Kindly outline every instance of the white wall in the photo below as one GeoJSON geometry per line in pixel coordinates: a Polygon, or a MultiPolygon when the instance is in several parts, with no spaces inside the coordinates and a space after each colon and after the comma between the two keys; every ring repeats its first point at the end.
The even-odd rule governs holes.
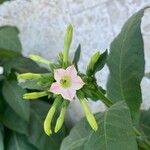
{"type": "MultiPolygon", "coordinates": [[[[23,47],[24,54],[27,55],[31,53],[34,53],[42,55],[50,59],[55,60],[56,52],[62,50],[63,46],[63,39],[64,31],[66,27],[69,23],[73,24],[75,32],[74,33],[74,42],[72,46],[72,55],[79,42],[82,46],[82,57],[80,63],[80,69],[84,70],[87,63],[91,55],[97,50],[103,51],[110,46],[109,45],[113,38],[117,35],[125,21],[136,11],[144,6],[150,5],[150,0],[15,0],[10,2],[7,2],[0,6],[0,25],[14,25],[18,27],[20,31],[20,37],[23,47]]],[[[146,11],[142,24],[142,29],[144,40],[145,45],[146,61],[146,72],[150,71],[150,15],[150,11],[146,11]]],[[[143,98],[144,100],[142,108],[148,109],[150,106],[150,81],[144,77],[142,84],[142,89],[144,94],[143,98]]],[[[69,114],[73,122],[78,120],[83,114],[77,101],[73,103],[70,108],[71,113],[69,114]]],[[[106,66],[102,72],[97,75],[99,83],[105,87],[106,82],[108,73],[106,66]]],[[[89,102],[90,105],[93,112],[102,111],[104,110],[104,106],[99,103],[101,102],[92,103],[94,102],[89,102]]]]}

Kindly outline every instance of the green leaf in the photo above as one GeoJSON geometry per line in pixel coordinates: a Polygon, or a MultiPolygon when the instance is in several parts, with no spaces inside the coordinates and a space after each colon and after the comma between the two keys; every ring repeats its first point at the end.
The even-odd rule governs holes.
{"type": "Polygon", "coordinates": [[[100,54],[100,52],[95,53],[91,58],[90,62],[87,68],[86,74],[89,76],[91,76],[95,74],[97,72],[101,70],[104,66],[106,62],[107,54],[107,49],[104,53],[100,54]]]}
{"type": "Polygon", "coordinates": [[[120,33],[114,40],[111,44],[110,49],[110,53],[108,59],[108,64],[107,62],[110,72],[110,74],[107,85],[107,94],[110,99],[114,102],[120,101],[121,100],[125,100],[129,107],[133,118],[135,123],[138,122],[139,114],[139,110],[142,100],[140,83],[144,75],[145,60],[144,59],[144,51],[143,40],[140,27],[141,25],[141,20],[143,16],[144,12],[145,9],[142,9],[136,13],[131,17],[128,20],[123,27],[120,33]]]}
{"type": "MultiPolygon", "coordinates": [[[[52,134],[49,138],[45,133],[43,127],[44,120],[47,114],[49,109],[50,109],[50,105],[44,102],[40,101],[35,101],[37,102],[32,102],[31,109],[31,115],[29,123],[29,133],[28,138],[30,142],[34,145],[40,150],[48,150],[50,149],[55,150],[59,150],[60,145],[62,140],[65,136],[65,132],[62,128],[61,132],[60,132],[56,134],[52,134]]],[[[53,127],[54,129],[54,124],[53,127]]]]}
{"type": "Polygon", "coordinates": [[[0,120],[4,126],[5,125],[8,128],[17,132],[18,132],[22,134],[26,134],[26,136],[28,131],[27,130],[28,125],[26,121],[25,121],[16,114],[11,108],[4,100],[1,96],[0,101],[0,120]]]}
{"type": "Polygon", "coordinates": [[[13,51],[0,48],[0,59],[1,57],[0,61],[5,62],[13,58],[21,55],[20,53],[13,51]]]}
{"type": "Polygon", "coordinates": [[[14,132],[14,133],[10,135],[10,138],[8,142],[7,143],[7,150],[38,150],[36,148],[29,143],[27,138],[24,136],[20,134],[18,134],[14,132]]]}
{"type": "Polygon", "coordinates": [[[5,76],[1,75],[0,76],[0,81],[4,80],[5,78],[5,76]]]}
{"type": "Polygon", "coordinates": [[[3,87],[2,91],[3,93],[4,98],[11,108],[22,118],[27,121],[29,120],[30,110],[30,108],[29,101],[25,100],[23,100],[22,96],[27,92],[21,88],[21,87],[17,85],[17,81],[5,81],[3,87]]]}
{"type": "Polygon", "coordinates": [[[130,118],[130,113],[128,108],[125,104],[124,102],[118,102],[112,106],[107,110],[103,113],[98,113],[96,116],[99,126],[98,130],[95,132],[90,128],[86,120],[85,119],[79,122],[71,131],[69,135],[63,141],[60,150],[137,150],[137,147],[136,138],[133,131],[131,117],[130,118]]]}
{"type": "MultiPolygon", "coordinates": [[[[17,115],[7,103],[6,103],[1,94],[3,93],[0,93],[0,121],[3,125],[11,130],[13,130],[22,134],[27,134],[27,129],[28,125],[26,121],[25,121],[17,115]]],[[[0,91],[2,90],[0,86],[0,91]]]]}
{"type": "Polygon", "coordinates": [[[16,27],[8,26],[2,26],[4,27],[0,27],[0,48],[3,49],[10,50],[20,53],[22,49],[20,41],[18,36],[19,32],[17,28],[16,27]]]}
{"type": "Polygon", "coordinates": [[[74,66],[75,64],[76,69],[78,69],[78,63],[80,58],[81,50],[81,45],[79,44],[75,52],[74,58],[73,61],[74,66]]]}
{"type": "Polygon", "coordinates": [[[0,113],[4,113],[3,112],[5,109],[6,105],[4,101],[2,96],[1,95],[0,93],[0,113]]]}
{"type": "Polygon", "coordinates": [[[19,73],[26,73],[30,72],[35,73],[42,73],[47,71],[47,70],[43,68],[38,65],[33,61],[30,59],[26,58],[22,56],[18,56],[20,57],[17,57],[8,61],[7,62],[4,66],[6,72],[9,73],[11,72],[11,68],[12,69],[19,73]]]}
{"type": "Polygon", "coordinates": [[[140,126],[142,130],[149,139],[150,141],[150,109],[148,110],[143,110],[141,113],[140,122],[140,126]]]}
{"type": "Polygon", "coordinates": [[[0,150],[4,150],[4,143],[3,138],[3,134],[4,130],[3,132],[3,127],[1,123],[0,124],[0,150]]]}

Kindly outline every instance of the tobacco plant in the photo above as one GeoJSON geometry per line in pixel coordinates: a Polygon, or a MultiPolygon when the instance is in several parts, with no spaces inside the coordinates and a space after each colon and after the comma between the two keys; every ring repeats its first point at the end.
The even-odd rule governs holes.
{"type": "MultiPolygon", "coordinates": [[[[140,107],[142,102],[141,85],[141,81],[145,74],[145,68],[144,49],[143,39],[141,31],[141,20],[146,8],[140,10],[129,18],[116,38],[111,42],[109,49],[102,53],[99,51],[92,55],[87,66],[83,72],[78,68],[78,62],[82,53],[81,45],[78,46],[73,59],[70,58],[69,51],[73,38],[73,29],[72,25],[68,25],[64,38],[64,44],[63,51],[58,54],[58,58],[56,63],[35,54],[32,54],[27,58],[21,55],[21,44],[18,37],[18,30],[14,27],[6,26],[0,28],[0,64],[3,68],[0,77],[0,149],[41,150],[46,150],[50,149],[55,150],[59,149],[62,150],[150,150],[150,129],[149,110],[141,110],[140,107]],[[70,103],[78,99],[85,113],[85,117],[70,130],[65,123],[65,117],[66,111],[70,103]],[[97,82],[95,74],[102,69],[106,64],[109,69],[109,75],[107,83],[107,89],[103,89],[97,82]],[[107,106],[104,112],[93,114],[87,104],[89,99],[95,101],[101,101],[107,106]],[[46,67],[39,67],[40,62],[46,67]]],[[[149,78],[149,72],[145,75],[149,78]]]]}

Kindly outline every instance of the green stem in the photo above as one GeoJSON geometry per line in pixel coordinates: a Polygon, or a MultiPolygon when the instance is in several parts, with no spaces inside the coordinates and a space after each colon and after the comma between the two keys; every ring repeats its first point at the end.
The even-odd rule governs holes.
{"type": "Polygon", "coordinates": [[[113,102],[108,98],[99,90],[98,89],[96,93],[94,90],[95,93],[94,94],[108,107],[109,107],[113,105],[113,102]]]}
{"type": "MultiPolygon", "coordinates": [[[[143,146],[141,147],[146,149],[144,150],[149,150],[150,148],[150,142],[146,139],[142,139],[143,141],[142,140],[142,145],[140,144],[139,146],[143,146]]],[[[140,137],[144,136],[142,134],[137,128],[133,127],[133,129],[136,135],[140,137]]]]}

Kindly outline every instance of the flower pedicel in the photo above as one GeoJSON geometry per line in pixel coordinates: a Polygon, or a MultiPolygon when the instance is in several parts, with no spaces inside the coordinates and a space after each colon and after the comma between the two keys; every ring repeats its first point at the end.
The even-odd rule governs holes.
{"type": "Polygon", "coordinates": [[[52,133],[51,125],[55,113],[60,107],[60,114],[57,119],[54,131],[55,133],[60,130],[64,122],[65,114],[70,102],[73,101],[76,96],[79,100],[84,110],[87,120],[94,131],[98,130],[98,126],[94,116],[91,112],[87,104],[87,101],[90,97],[93,101],[100,100],[107,106],[109,106],[113,103],[105,96],[105,90],[102,89],[102,87],[98,86],[95,76],[95,73],[103,68],[107,55],[107,51],[101,54],[98,52],[93,55],[87,67],[86,74],[81,73],[78,69],[78,64],[81,48],[80,44],[76,51],[73,61],[69,60],[69,51],[72,40],[73,34],[73,28],[70,24],[67,28],[64,40],[64,48],[63,53],[59,53],[58,62],[54,63],[41,57],[37,55],[30,55],[29,58],[36,62],[45,64],[49,66],[51,72],[39,74],[35,73],[26,73],[18,75],[18,79],[25,79],[24,83],[28,82],[33,85],[38,92],[27,93],[23,95],[23,99],[36,99],[44,96],[48,96],[48,98],[55,99],[45,119],[44,124],[44,131],[49,137],[52,133]]]}

